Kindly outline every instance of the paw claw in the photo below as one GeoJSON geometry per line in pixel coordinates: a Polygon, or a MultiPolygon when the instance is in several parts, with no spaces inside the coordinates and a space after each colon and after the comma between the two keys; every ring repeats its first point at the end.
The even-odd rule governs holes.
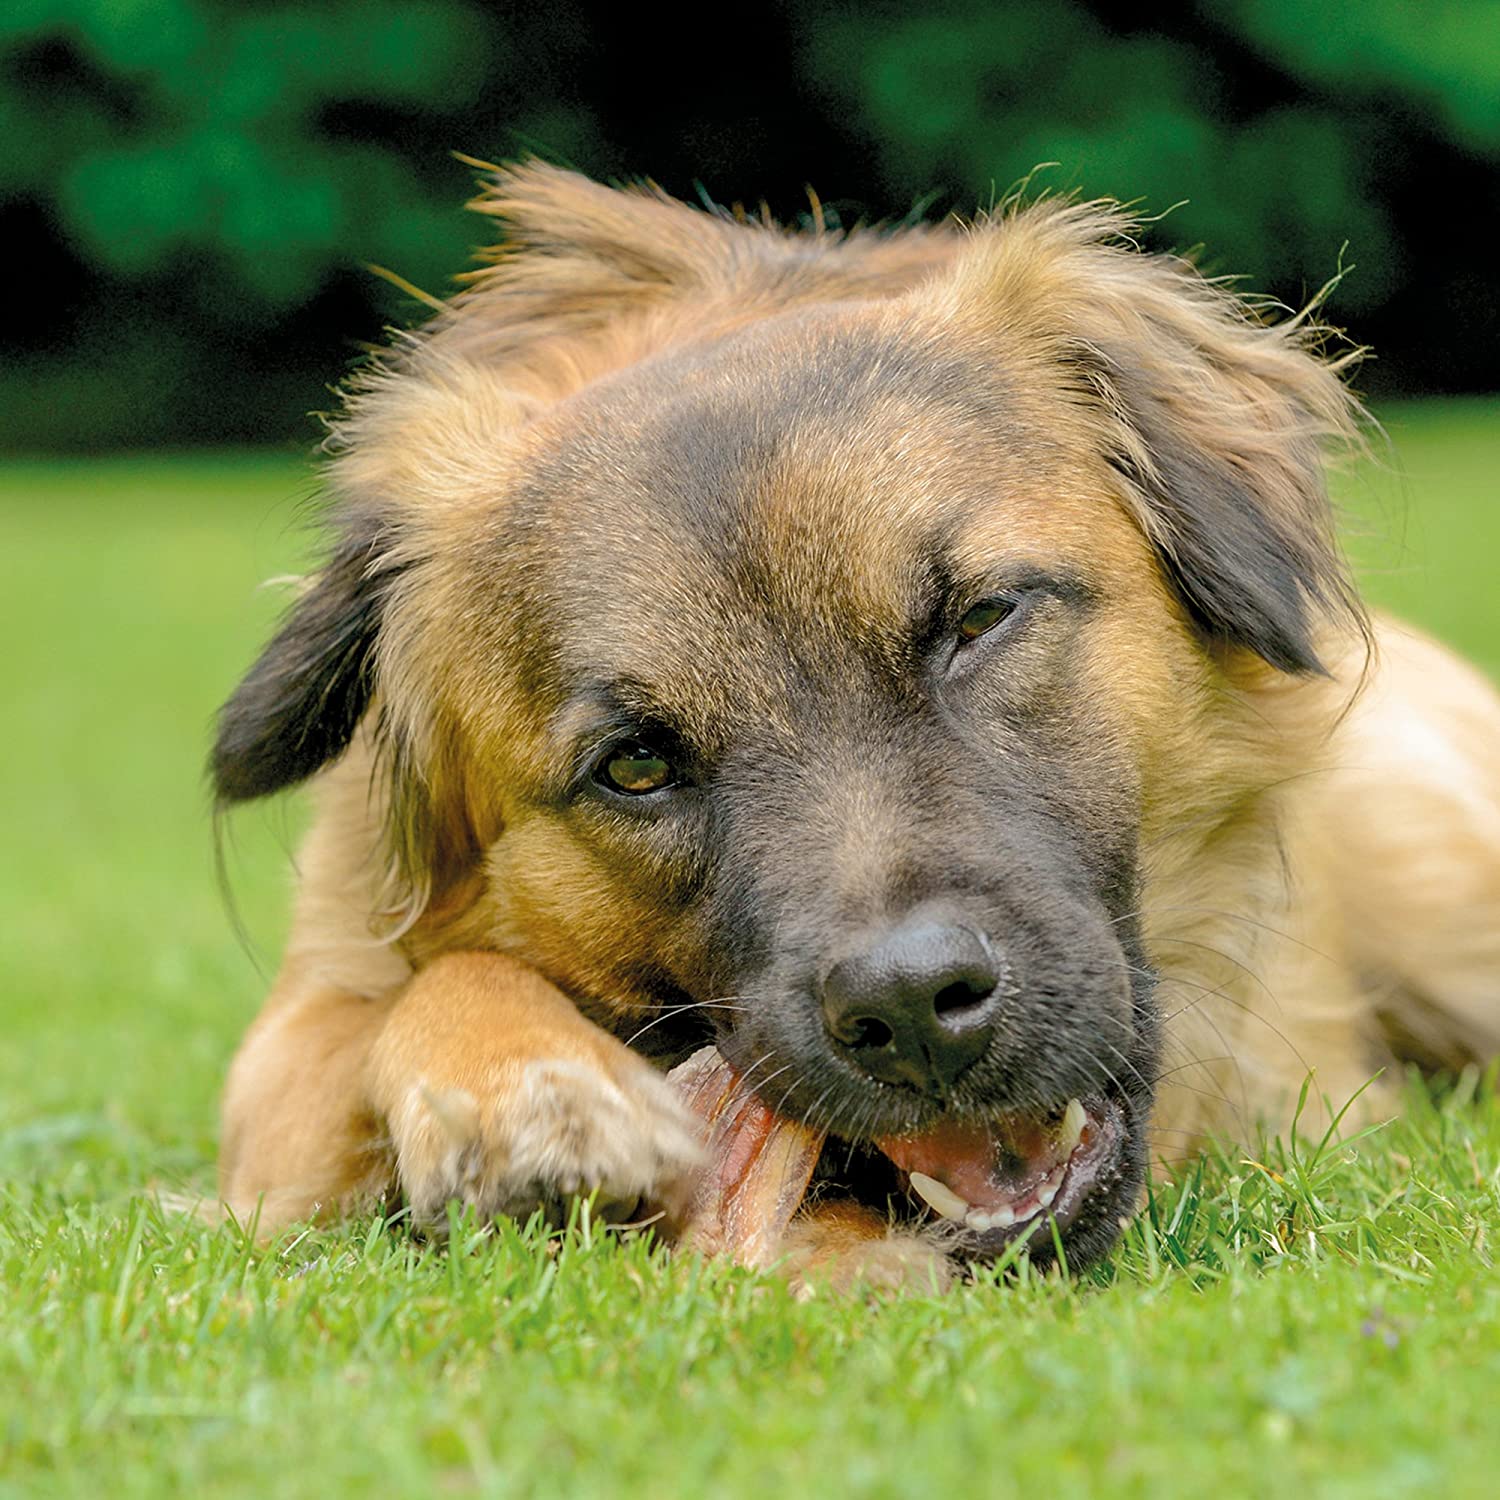
{"type": "Polygon", "coordinates": [[[434,1090],[424,1082],[419,1085],[420,1096],[451,1142],[457,1146],[467,1145],[479,1134],[480,1116],[478,1101],[467,1090],[457,1089],[434,1090]]]}

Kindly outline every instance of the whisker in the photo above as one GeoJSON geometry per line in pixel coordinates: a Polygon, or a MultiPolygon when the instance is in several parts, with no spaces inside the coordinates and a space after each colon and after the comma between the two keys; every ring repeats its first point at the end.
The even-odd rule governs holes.
{"type": "MultiPolygon", "coordinates": [[[[1313,1071],[1312,1066],[1286,1032],[1248,1003],[1227,992],[1228,980],[1225,986],[1201,996],[1196,1000],[1174,1012],[1174,1016],[1193,1010],[1205,999],[1219,998],[1252,1020],[1264,1026],[1294,1056],[1304,1073],[1313,1071]]],[[[1209,1016],[1204,1011],[1195,1011],[1197,1015],[1213,1028],[1227,1047],[1227,1041],[1209,1016]]],[[[1280,1013],[1281,1007],[1273,992],[1262,982],[1261,987],[1280,1013]]]]}
{"type": "MultiPolygon", "coordinates": [[[[1229,1054],[1219,1056],[1195,1057],[1159,1072],[1155,1075],[1155,1082],[1159,1084],[1179,1073],[1195,1067],[1205,1067],[1216,1062],[1235,1061],[1229,1054]]],[[[1179,1084],[1174,1087],[1186,1087],[1188,1086],[1179,1084]]],[[[1226,1098],[1223,1102],[1229,1102],[1226,1098]]]]}
{"type": "Polygon", "coordinates": [[[754,1086],[749,1082],[756,1070],[774,1057],[774,1048],[764,1053],[742,1073],[738,1077],[733,1091],[721,1110],[721,1114],[727,1114],[744,1102],[754,1091],[754,1086]]]}
{"type": "MultiPolygon", "coordinates": [[[[1240,1081],[1246,1116],[1248,1117],[1248,1095],[1242,1068],[1227,1039],[1212,1017],[1200,1008],[1209,1000],[1219,998],[1265,1028],[1294,1056],[1305,1073],[1313,1070],[1295,1042],[1267,1016],[1251,1005],[1228,992],[1232,977],[1216,987],[1211,987],[1189,977],[1168,971],[1155,976],[1160,987],[1175,984],[1199,991],[1195,997],[1162,1017],[1163,1026],[1186,1014],[1194,1014],[1213,1030],[1230,1055],[1223,1059],[1233,1063],[1240,1081]]],[[[1239,959],[1213,945],[1190,939],[1172,938],[1164,940],[1164,944],[1177,943],[1200,949],[1226,962],[1255,983],[1280,1014],[1282,1007],[1275,993],[1255,971],[1239,959]]],[[[1152,977],[1151,971],[1127,962],[1122,967],[1144,977],[1152,977]]]]}
{"type": "Polygon", "coordinates": [[[1160,946],[1176,945],[1197,948],[1212,955],[1233,966],[1256,984],[1266,996],[1279,1009],[1279,1002],[1261,977],[1248,965],[1233,955],[1211,944],[1193,939],[1173,936],[1160,939],[1160,946]]]}
{"type": "MultiPolygon", "coordinates": [[[[1224,1049],[1224,1056],[1220,1060],[1229,1062],[1233,1067],[1238,1081],[1241,1104],[1237,1115],[1243,1122],[1251,1117],[1248,1088],[1238,1057],[1219,1025],[1206,1010],[1195,1011],[1195,1016],[1211,1029],[1224,1049]]],[[[1226,1098],[1222,1101],[1233,1111],[1234,1107],[1226,1098]]],[[[1245,1007],[1239,1006],[1249,1014],[1255,1014],[1245,1007]]]]}
{"type": "Polygon", "coordinates": [[[1247,915],[1215,908],[1189,905],[1174,905],[1154,908],[1159,912],[1196,913],[1216,917],[1254,927],[1303,949],[1310,953],[1331,963],[1338,964],[1337,959],[1294,935],[1267,922],[1247,915]]]}
{"type": "Polygon", "coordinates": [[[736,1002],[737,997],[729,997],[722,999],[713,999],[672,1006],[666,1008],[626,1039],[625,1045],[633,1046],[639,1038],[663,1022],[683,1016],[694,1011],[711,1008],[743,1011],[751,1007],[736,1002]]]}
{"type": "MultiPolygon", "coordinates": [[[[739,1085],[721,1111],[724,1116],[739,1108],[754,1095],[758,1095],[764,1100],[764,1089],[794,1066],[794,1062],[787,1062],[757,1082],[750,1081],[756,1068],[749,1069],[741,1077],[739,1085]]],[[[775,1055],[773,1051],[767,1053],[755,1066],[772,1059],[775,1055]]]]}
{"type": "MultiPolygon", "coordinates": [[[[765,1097],[765,1090],[778,1078],[789,1071],[796,1065],[792,1062],[788,1062],[755,1085],[754,1089],[750,1091],[760,1096],[763,1101],[765,1097]]],[[[780,1115],[781,1110],[779,1105],[772,1110],[773,1114],[780,1115]]],[[[742,1102],[750,1094],[744,1094],[736,1103],[742,1102]]],[[[783,1104],[787,1096],[784,1092],[781,1100],[783,1104]]]]}
{"type": "Polygon", "coordinates": [[[1206,1001],[1215,998],[1226,998],[1223,985],[1212,988],[1205,986],[1194,986],[1199,992],[1192,999],[1187,1001],[1176,1009],[1162,1017],[1162,1024],[1166,1025],[1180,1016],[1190,1013],[1206,1001]]]}
{"type": "MultiPolygon", "coordinates": [[[[1152,1086],[1152,1081],[1145,1078],[1138,1067],[1121,1049],[1111,1042],[1104,1041],[1104,1045],[1111,1051],[1138,1081],[1143,1091],[1148,1091],[1152,1086]]],[[[1117,1074],[1101,1062],[1107,1077],[1119,1093],[1125,1094],[1129,1092],[1122,1084],[1117,1074]]]]}

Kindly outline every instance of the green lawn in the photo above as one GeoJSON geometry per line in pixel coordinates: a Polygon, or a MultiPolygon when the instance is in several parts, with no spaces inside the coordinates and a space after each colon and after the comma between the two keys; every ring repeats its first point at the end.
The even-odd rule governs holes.
{"type": "MultiPolygon", "coordinates": [[[[1354,1147],[1267,1146],[1260,1166],[1229,1160],[1165,1191],[1108,1268],[1082,1284],[1033,1277],[878,1305],[790,1300],[781,1285],[579,1231],[560,1240],[510,1232],[439,1255],[375,1225],[296,1237],[266,1250],[162,1216],[143,1189],[209,1183],[220,1075],[264,983],[232,935],[215,882],[200,765],[210,715],[278,607],[258,581],[296,566],[307,471],[295,458],[230,456],[0,467],[0,609],[9,661],[0,695],[9,760],[0,882],[4,982],[0,1052],[0,1495],[657,1494],[1136,1494],[1493,1495],[1500,1480],[1500,1107],[1476,1079],[1354,1147]]],[[[1372,594],[1449,637],[1499,674],[1500,403],[1404,406],[1384,412],[1393,447],[1344,486],[1372,594]]],[[[282,929],[295,808],[250,811],[235,825],[235,890],[262,965],[273,966],[282,929]]]]}

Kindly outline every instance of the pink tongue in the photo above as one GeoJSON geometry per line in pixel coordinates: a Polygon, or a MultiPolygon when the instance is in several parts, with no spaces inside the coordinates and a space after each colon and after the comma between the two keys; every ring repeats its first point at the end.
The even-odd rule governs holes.
{"type": "Polygon", "coordinates": [[[921,1172],[945,1184],[969,1204],[985,1207],[1011,1202],[1048,1174],[1064,1157],[1056,1131],[1039,1122],[1012,1118],[999,1125],[944,1123],[921,1135],[882,1139],[875,1144],[904,1172],[921,1172]]]}

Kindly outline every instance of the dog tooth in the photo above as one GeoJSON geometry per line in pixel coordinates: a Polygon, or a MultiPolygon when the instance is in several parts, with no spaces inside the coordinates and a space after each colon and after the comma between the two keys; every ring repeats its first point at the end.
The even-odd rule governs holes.
{"type": "Polygon", "coordinates": [[[1082,1133],[1087,1121],[1087,1114],[1082,1104],[1076,1097],[1069,1101],[1063,1116],[1060,1143],[1069,1153],[1075,1148],[1081,1139],[1082,1133]]]}
{"type": "Polygon", "coordinates": [[[971,1211],[968,1203],[941,1181],[918,1171],[909,1172],[909,1184],[929,1206],[942,1217],[960,1223],[965,1223],[971,1211]]]}
{"type": "Polygon", "coordinates": [[[1008,1228],[1016,1222],[1016,1216],[1010,1205],[1002,1205],[990,1211],[971,1210],[964,1222],[969,1228],[978,1232],[983,1232],[993,1228],[1008,1228]]]}

